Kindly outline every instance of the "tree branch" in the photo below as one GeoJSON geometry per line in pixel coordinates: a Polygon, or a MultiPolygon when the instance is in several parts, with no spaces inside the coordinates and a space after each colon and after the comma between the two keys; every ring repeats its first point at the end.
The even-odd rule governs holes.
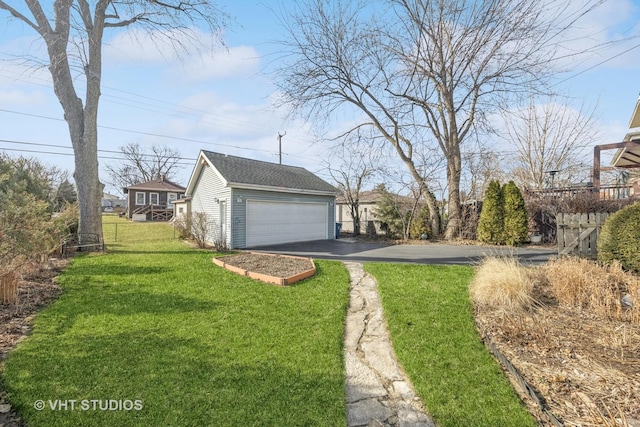
{"type": "Polygon", "coordinates": [[[4,1],[0,0],[0,8],[8,11],[11,15],[27,24],[39,33],[41,32],[40,27],[37,25],[27,17],[15,9],[4,2],[4,1]]]}

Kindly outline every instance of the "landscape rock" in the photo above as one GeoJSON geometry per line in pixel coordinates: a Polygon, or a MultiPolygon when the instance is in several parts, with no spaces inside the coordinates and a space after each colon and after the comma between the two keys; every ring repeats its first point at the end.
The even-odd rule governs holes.
{"type": "Polygon", "coordinates": [[[374,278],[364,272],[361,264],[346,261],[345,265],[349,271],[351,280],[350,305],[347,315],[344,338],[345,350],[347,415],[348,427],[374,426],[435,427],[430,417],[423,410],[409,381],[396,359],[384,318],[383,310],[377,290],[377,284],[374,278]]]}
{"type": "Polygon", "coordinates": [[[354,426],[369,425],[373,421],[383,422],[393,415],[393,412],[388,408],[383,405],[376,399],[372,398],[359,401],[355,403],[347,404],[347,421],[349,426],[354,426]]]}

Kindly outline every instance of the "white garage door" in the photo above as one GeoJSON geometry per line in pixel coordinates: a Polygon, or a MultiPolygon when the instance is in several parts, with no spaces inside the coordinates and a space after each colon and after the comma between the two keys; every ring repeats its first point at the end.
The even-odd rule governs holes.
{"type": "Polygon", "coordinates": [[[295,203],[247,200],[246,213],[247,217],[246,236],[246,246],[250,247],[255,246],[304,241],[327,239],[327,222],[328,208],[326,203],[295,203]]]}

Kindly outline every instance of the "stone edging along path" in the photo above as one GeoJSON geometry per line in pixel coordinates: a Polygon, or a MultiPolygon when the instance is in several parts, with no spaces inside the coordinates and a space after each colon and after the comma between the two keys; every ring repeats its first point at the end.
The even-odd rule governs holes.
{"type": "Polygon", "coordinates": [[[370,426],[407,427],[435,427],[433,421],[427,414],[422,403],[416,394],[409,380],[397,361],[392,347],[384,319],[376,281],[372,276],[364,272],[362,264],[353,262],[344,262],[351,277],[350,302],[346,320],[344,343],[345,347],[347,427],[370,426]]]}

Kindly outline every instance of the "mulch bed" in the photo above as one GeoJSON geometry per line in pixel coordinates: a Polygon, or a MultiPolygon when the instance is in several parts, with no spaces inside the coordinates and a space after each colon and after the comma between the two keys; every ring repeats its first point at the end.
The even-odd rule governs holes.
{"type": "Polygon", "coordinates": [[[308,259],[295,258],[278,255],[268,255],[256,253],[241,253],[217,258],[228,264],[248,271],[284,278],[290,277],[306,271],[310,269],[310,264],[308,259]]]}
{"type": "MultiPolygon", "coordinates": [[[[526,380],[543,398],[552,414],[563,422],[565,426],[640,426],[640,326],[621,321],[613,321],[578,308],[560,306],[551,299],[547,299],[544,304],[533,311],[507,314],[487,309],[476,309],[476,322],[481,333],[487,335],[501,352],[518,370],[526,380]]],[[[541,289],[539,299],[545,294],[552,294],[541,289]]],[[[541,425],[551,425],[541,418],[541,425]]],[[[538,412],[532,408],[532,414],[538,412]]]]}

